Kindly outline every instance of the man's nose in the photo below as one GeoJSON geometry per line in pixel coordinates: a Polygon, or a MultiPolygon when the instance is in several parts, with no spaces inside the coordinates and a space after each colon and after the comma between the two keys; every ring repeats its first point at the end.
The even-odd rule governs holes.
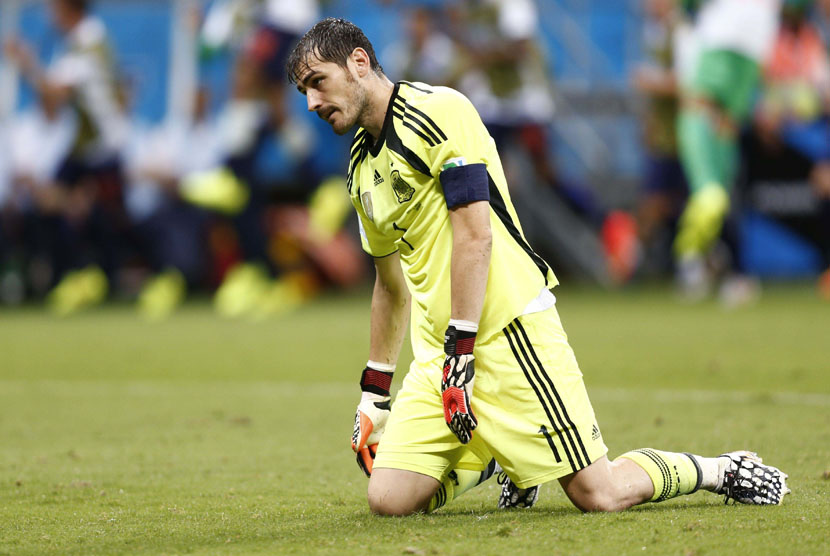
{"type": "Polygon", "coordinates": [[[307,105],[309,111],[315,111],[319,109],[322,105],[319,94],[313,90],[309,90],[306,95],[307,99],[307,105]]]}

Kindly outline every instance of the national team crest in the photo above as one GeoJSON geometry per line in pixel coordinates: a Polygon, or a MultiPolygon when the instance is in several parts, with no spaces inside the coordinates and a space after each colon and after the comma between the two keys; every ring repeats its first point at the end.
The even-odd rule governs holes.
{"type": "Polygon", "coordinates": [[[392,187],[400,204],[411,200],[415,191],[414,188],[401,178],[399,170],[394,170],[391,174],[392,187]]]}

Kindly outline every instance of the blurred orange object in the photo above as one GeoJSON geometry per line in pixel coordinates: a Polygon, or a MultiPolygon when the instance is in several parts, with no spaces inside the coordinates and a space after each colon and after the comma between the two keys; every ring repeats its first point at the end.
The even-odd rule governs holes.
{"type": "Polygon", "coordinates": [[[609,272],[613,281],[617,284],[622,284],[629,280],[636,269],[640,251],[637,235],[637,225],[635,219],[629,214],[623,211],[612,211],[607,216],[603,224],[601,232],[602,243],[606,258],[609,272]]]}
{"type": "Polygon", "coordinates": [[[826,301],[830,301],[830,267],[819,276],[818,283],[818,291],[819,295],[822,299],[826,301]]]}

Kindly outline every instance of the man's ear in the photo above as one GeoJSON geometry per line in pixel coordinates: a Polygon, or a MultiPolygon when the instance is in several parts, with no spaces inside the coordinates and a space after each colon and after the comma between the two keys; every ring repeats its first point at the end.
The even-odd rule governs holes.
{"type": "Polygon", "coordinates": [[[371,64],[368,53],[363,48],[357,47],[351,52],[350,59],[353,64],[358,76],[362,78],[369,74],[371,70],[371,64]]]}

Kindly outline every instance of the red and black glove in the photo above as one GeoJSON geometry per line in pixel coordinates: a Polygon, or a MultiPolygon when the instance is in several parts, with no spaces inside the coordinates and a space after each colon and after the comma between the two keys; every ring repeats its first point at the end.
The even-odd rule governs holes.
{"type": "Polygon", "coordinates": [[[463,445],[470,442],[472,434],[478,423],[471,405],[471,400],[475,376],[473,351],[476,337],[476,331],[458,329],[452,320],[445,334],[444,350],[446,355],[444,364],[441,387],[445,419],[448,426],[463,445]]]}
{"type": "Polygon", "coordinates": [[[360,383],[363,394],[355,415],[354,429],[351,444],[352,448],[357,454],[357,463],[367,476],[371,476],[372,469],[378,443],[383,432],[391,410],[391,398],[389,390],[394,372],[394,365],[383,364],[369,361],[362,374],[360,383]]]}

